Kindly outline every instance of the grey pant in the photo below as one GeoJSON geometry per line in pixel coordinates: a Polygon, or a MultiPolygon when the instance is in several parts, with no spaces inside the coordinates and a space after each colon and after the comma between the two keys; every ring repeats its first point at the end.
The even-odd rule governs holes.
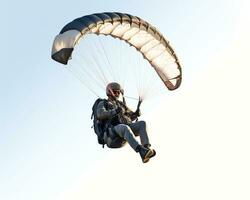
{"type": "Polygon", "coordinates": [[[138,142],[135,138],[135,136],[140,136],[140,140],[142,145],[149,144],[149,140],[146,128],[146,122],[144,121],[137,121],[139,122],[135,122],[129,125],[123,124],[119,124],[114,127],[115,132],[121,137],[125,139],[134,150],[136,150],[136,148],[139,144],[138,142]]]}

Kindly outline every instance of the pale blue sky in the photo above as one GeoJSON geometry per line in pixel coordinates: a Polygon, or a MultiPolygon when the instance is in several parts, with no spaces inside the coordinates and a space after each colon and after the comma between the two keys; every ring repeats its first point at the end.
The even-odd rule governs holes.
{"type": "Polygon", "coordinates": [[[179,1],[165,1],[161,0],[147,1],[139,0],[131,1],[119,1],[115,0],[99,1],[95,0],[89,1],[29,1],[10,1],[2,3],[0,15],[1,19],[1,43],[0,104],[0,199],[7,200],[43,200],[54,199],[61,193],[73,184],[74,180],[78,177],[80,172],[90,170],[97,160],[104,160],[108,154],[108,149],[102,151],[96,143],[95,137],[91,134],[90,107],[95,97],[90,93],[61,65],[50,59],[51,48],[54,38],[65,24],[80,16],[98,12],[113,11],[129,13],[140,17],[155,25],[170,41],[177,53],[183,66],[184,81],[179,91],[186,93],[192,86],[193,80],[202,73],[214,57],[229,46],[231,41],[235,38],[237,23],[240,12],[247,5],[235,0],[179,1]]]}

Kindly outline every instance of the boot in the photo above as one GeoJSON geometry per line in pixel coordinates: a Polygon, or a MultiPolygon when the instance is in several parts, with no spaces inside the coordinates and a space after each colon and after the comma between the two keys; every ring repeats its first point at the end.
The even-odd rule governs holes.
{"type": "Polygon", "coordinates": [[[143,163],[145,163],[149,161],[149,160],[152,156],[154,152],[150,149],[148,149],[140,145],[139,148],[139,153],[141,157],[143,163]]]}
{"type": "Polygon", "coordinates": [[[149,157],[151,158],[155,156],[156,155],[156,151],[155,150],[150,148],[152,146],[150,144],[146,144],[143,146],[147,149],[149,149],[153,152],[151,156],[149,157]]]}

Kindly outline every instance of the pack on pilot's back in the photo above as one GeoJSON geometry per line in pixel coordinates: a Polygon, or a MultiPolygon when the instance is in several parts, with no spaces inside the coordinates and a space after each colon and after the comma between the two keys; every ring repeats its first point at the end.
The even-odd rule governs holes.
{"type": "Polygon", "coordinates": [[[97,108],[98,104],[102,101],[105,102],[106,105],[107,101],[108,100],[104,99],[98,98],[94,103],[92,107],[92,112],[91,119],[93,120],[93,124],[92,128],[94,128],[94,132],[96,133],[97,137],[98,143],[104,146],[105,144],[103,139],[104,135],[104,131],[105,121],[99,120],[98,121],[97,114],[97,108]]]}

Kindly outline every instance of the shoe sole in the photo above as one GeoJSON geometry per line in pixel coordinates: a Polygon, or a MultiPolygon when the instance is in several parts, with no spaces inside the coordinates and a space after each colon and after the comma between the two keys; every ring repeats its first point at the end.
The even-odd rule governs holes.
{"type": "Polygon", "coordinates": [[[149,150],[145,156],[144,160],[143,158],[143,163],[147,163],[150,159],[151,157],[155,156],[156,152],[155,154],[155,151],[149,150]]]}
{"type": "Polygon", "coordinates": [[[154,157],[156,155],[156,151],[154,150],[152,150],[152,154],[151,154],[150,158],[154,157]]]}

